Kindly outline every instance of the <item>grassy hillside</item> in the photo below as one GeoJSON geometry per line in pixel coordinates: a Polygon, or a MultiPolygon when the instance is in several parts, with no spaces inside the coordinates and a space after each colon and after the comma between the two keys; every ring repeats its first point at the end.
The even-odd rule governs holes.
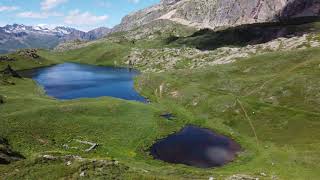
{"type": "MultiPolygon", "coordinates": [[[[136,87],[141,93],[152,100],[151,104],[127,101],[108,97],[62,101],[46,96],[42,89],[29,79],[10,79],[16,85],[0,85],[0,94],[5,98],[5,103],[0,105],[0,137],[7,138],[13,149],[28,159],[5,166],[0,164],[0,178],[7,179],[76,179],[80,178],[97,179],[206,179],[212,178],[223,179],[236,174],[245,174],[262,179],[319,179],[320,124],[320,48],[308,48],[303,50],[296,51],[267,53],[239,60],[233,63],[197,69],[180,69],[159,73],[143,73],[136,79],[136,87]],[[241,144],[243,151],[235,161],[223,167],[207,169],[202,169],[181,165],[170,164],[153,159],[148,152],[148,148],[158,139],[177,131],[187,124],[192,124],[211,129],[234,139],[241,144]],[[77,140],[94,142],[100,144],[94,151],[84,152],[88,147],[77,140]],[[173,120],[162,119],[160,115],[168,112],[172,113],[177,117],[173,120]]],[[[142,39],[134,43],[128,39],[121,41],[102,41],[79,49],[55,53],[42,50],[38,53],[44,58],[41,64],[23,59],[10,63],[17,69],[22,69],[68,61],[102,65],[123,65],[131,48],[155,48],[170,47],[162,37],[151,40],[142,39]]],[[[117,34],[116,38],[124,38],[123,34],[117,34]]],[[[7,65],[0,62],[0,67],[7,65]]]]}
{"type": "MultiPolygon", "coordinates": [[[[240,166],[242,171],[249,173],[263,171],[270,175],[275,174],[281,179],[316,179],[319,175],[317,171],[320,167],[317,163],[319,156],[320,116],[319,106],[320,102],[319,83],[320,73],[319,69],[320,59],[320,48],[293,52],[271,53],[250,58],[226,65],[222,65],[197,71],[185,70],[162,74],[152,74],[140,77],[139,86],[145,95],[162,104],[182,106],[194,115],[196,119],[201,119],[202,125],[216,129],[226,128],[227,132],[251,141],[256,142],[259,150],[252,158],[240,166]],[[159,89],[160,83],[165,87],[162,95],[155,93],[155,89],[159,89]]],[[[252,147],[251,152],[257,147],[252,147]]],[[[247,147],[248,152],[251,148],[247,147]]]]}
{"type": "Polygon", "coordinates": [[[85,44],[79,48],[63,51],[54,52],[45,50],[40,51],[39,54],[44,57],[50,60],[55,61],[60,61],[79,62],[100,65],[113,65],[120,66],[124,65],[129,55],[132,48],[146,49],[151,48],[160,48],[169,47],[173,46],[167,42],[173,37],[182,37],[190,35],[195,31],[195,29],[166,20],[159,20],[127,32],[118,32],[111,34],[105,38],[92,43],[92,42],[85,44]]]}
{"type": "Polygon", "coordinates": [[[5,55],[14,60],[12,61],[1,61],[0,64],[0,71],[7,67],[7,65],[13,66],[11,67],[16,70],[29,69],[37,67],[46,66],[59,63],[56,60],[52,59],[53,60],[48,60],[48,59],[41,56],[38,58],[34,58],[26,56],[19,55],[18,53],[13,53],[5,55]]]}

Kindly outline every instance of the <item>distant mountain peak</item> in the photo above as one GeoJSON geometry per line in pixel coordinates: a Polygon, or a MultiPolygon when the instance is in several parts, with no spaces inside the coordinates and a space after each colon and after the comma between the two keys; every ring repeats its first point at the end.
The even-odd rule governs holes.
{"type": "Polygon", "coordinates": [[[78,40],[82,40],[86,41],[91,40],[95,40],[101,38],[111,32],[109,28],[102,27],[94,29],[88,32],[81,31],[74,28],[62,26],[53,27],[45,24],[41,24],[33,26],[30,26],[22,24],[13,24],[11,25],[7,25],[3,27],[0,27],[0,52],[9,52],[19,48],[53,48],[60,43],[68,41],[78,40]]]}

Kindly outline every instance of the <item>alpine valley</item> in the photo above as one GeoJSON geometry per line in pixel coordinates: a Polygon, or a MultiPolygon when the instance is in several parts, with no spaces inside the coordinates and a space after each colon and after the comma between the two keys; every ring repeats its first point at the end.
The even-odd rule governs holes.
{"type": "Polygon", "coordinates": [[[59,27],[53,29],[20,25],[8,25],[0,29],[0,48],[2,52],[11,52],[0,56],[0,179],[163,179],[252,180],[318,180],[320,176],[320,0],[162,0],[157,4],[127,15],[120,23],[111,29],[102,28],[85,33],[74,29],[59,27]]]}

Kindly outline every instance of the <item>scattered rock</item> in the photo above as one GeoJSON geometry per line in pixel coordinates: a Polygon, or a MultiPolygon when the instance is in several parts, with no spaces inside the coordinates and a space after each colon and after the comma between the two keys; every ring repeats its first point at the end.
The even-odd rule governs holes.
{"type": "Polygon", "coordinates": [[[170,92],[170,95],[174,98],[178,98],[180,94],[179,93],[178,91],[172,91],[174,92],[170,92]]]}
{"type": "Polygon", "coordinates": [[[267,176],[267,174],[263,172],[259,174],[262,176],[265,177],[267,176]]]}
{"type": "MultiPolygon", "coordinates": [[[[77,49],[85,47],[94,43],[96,42],[94,41],[82,41],[76,40],[74,41],[70,41],[61,43],[53,49],[55,50],[53,51],[60,52],[61,52],[69,50],[77,49]]],[[[96,41],[99,42],[99,41],[100,40],[96,41]]]]}
{"type": "Polygon", "coordinates": [[[29,57],[33,59],[38,59],[40,57],[37,53],[37,50],[35,49],[23,49],[25,50],[20,50],[17,52],[20,56],[29,57]]]}
{"type": "Polygon", "coordinates": [[[114,166],[115,165],[118,165],[119,163],[119,161],[113,161],[114,166]]]}
{"type": "Polygon", "coordinates": [[[73,161],[77,161],[81,162],[85,160],[85,159],[79,156],[73,155],[58,156],[50,155],[40,155],[38,159],[39,160],[43,162],[54,161],[61,161],[65,162],[68,166],[72,164],[73,161]]]}
{"type": "Polygon", "coordinates": [[[44,155],[41,157],[45,160],[56,160],[59,159],[51,155],[44,155]]]}
{"type": "Polygon", "coordinates": [[[80,174],[80,177],[84,177],[85,176],[85,172],[83,170],[80,174]]]}
{"type": "Polygon", "coordinates": [[[69,161],[65,164],[68,166],[69,166],[73,163],[70,161],[69,161]]]}
{"type": "Polygon", "coordinates": [[[252,177],[247,175],[240,174],[236,175],[233,175],[225,179],[228,180],[259,180],[259,178],[252,177]]]}
{"type": "Polygon", "coordinates": [[[69,149],[70,148],[69,145],[65,144],[63,144],[63,148],[65,149],[69,149]]]}
{"type": "MultiPolygon", "coordinates": [[[[246,58],[256,54],[260,54],[277,51],[286,51],[299,49],[303,49],[307,47],[320,47],[320,42],[318,39],[314,38],[315,34],[304,34],[306,35],[284,38],[280,38],[261,44],[249,45],[242,47],[223,47],[208,51],[203,51],[193,48],[173,48],[151,49],[141,49],[133,48],[130,54],[127,58],[127,64],[133,67],[141,69],[144,72],[162,72],[177,69],[183,69],[187,68],[192,69],[200,68],[222,64],[232,63],[242,58],[246,58]]],[[[250,73],[251,69],[245,69],[244,73],[250,73]]]]}

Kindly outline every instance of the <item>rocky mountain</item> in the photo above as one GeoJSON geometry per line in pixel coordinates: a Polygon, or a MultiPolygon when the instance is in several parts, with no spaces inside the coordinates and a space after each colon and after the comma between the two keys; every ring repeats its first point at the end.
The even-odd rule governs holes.
{"type": "Polygon", "coordinates": [[[49,28],[45,26],[28,26],[20,24],[15,24],[11,25],[7,25],[3,27],[0,27],[0,53],[5,53],[13,51],[17,49],[24,48],[45,48],[49,49],[53,48],[59,44],[59,43],[76,40],[82,40],[86,41],[99,39],[106,35],[110,32],[110,29],[102,27],[92,30],[88,32],[84,32],[73,28],[65,27],[61,27],[49,28]]]}
{"type": "Polygon", "coordinates": [[[103,37],[111,32],[111,29],[109,28],[103,27],[99,27],[101,28],[97,28],[90,31],[86,33],[86,39],[89,40],[94,40],[99,39],[103,37]]]}
{"type": "Polygon", "coordinates": [[[279,21],[293,17],[312,16],[316,16],[320,15],[320,0],[240,0],[242,1],[236,0],[161,0],[161,3],[128,15],[122,19],[122,23],[115,27],[113,31],[125,31],[130,30],[142,25],[147,24],[155,20],[162,19],[166,19],[186,25],[198,28],[207,28],[214,29],[246,24],[279,21]]]}

